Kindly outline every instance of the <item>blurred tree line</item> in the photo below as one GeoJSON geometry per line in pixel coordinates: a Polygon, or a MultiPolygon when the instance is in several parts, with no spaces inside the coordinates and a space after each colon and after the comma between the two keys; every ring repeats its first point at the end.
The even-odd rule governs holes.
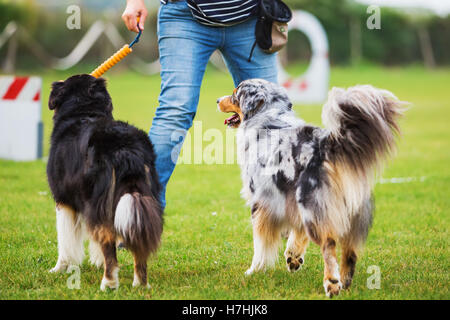
{"type": "MultiPolygon", "coordinates": [[[[381,29],[369,30],[365,24],[371,14],[367,12],[367,6],[348,0],[284,0],[293,10],[298,9],[308,11],[317,17],[325,28],[328,38],[330,50],[330,59],[332,64],[343,64],[358,63],[362,61],[390,65],[398,65],[422,62],[429,66],[450,64],[450,16],[441,17],[422,11],[404,11],[381,8],[381,29]]],[[[69,54],[94,22],[99,19],[114,23],[126,41],[133,39],[134,34],[127,31],[120,18],[121,12],[118,8],[95,11],[81,5],[81,29],[67,30],[66,23],[69,14],[65,12],[67,5],[62,5],[58,8],[47,8],[32,0],[12,1],[0,0],[0,35],[9,21],[15,20],[21,27],[20,40],[16,47],[16,68],[32,68],[43,63],[45,52],[55,57],[63,57],[69,54]],[[39,49],[30,43],[39,44],[39,49]]],[[[156,10],[152,9],[147,22],[144,37],[137,48],[138,54],[146,60],[151,61],[157,58],[156,27],[156,10]]],[[[298,32],[291,32],[287,52],[288,62],[308,59],[310,55],[310,46],[305,36],[298,32]]],[[[84,58],[83,63],[96,65],[112,54],[115,50],[103,36],[84,58]]],[[[0,64],[11,49],[11,42],[0,47],[0,64]]]]}
{"type": "MultiPolygon", "coordinates": [[[[53,62],[52,58],[62,58],[67,56],[76,46],[87,32],[94,22],[100,20],[104,22],[113,24],[126,43],[132,42],[136,34],[127,30],[120,16],[125,6],[125,0],[108,0],[116,3],[112,6],[103,5],[104,9],[98,10],[93,10],[94,5],[99,3],[90,2],[75,2],[80,8],[81,14],[80,29],[68,29],[66,23],[71,13],[65,12],[72,1],[53,2],[53,6],[49,7],[42,5],[39,1],[31,0],[0,0],[0,36],[9,22],[15,21],[20,27],[16,35],[0,48],[0,72],[5,69],[2,63],[12,47],[18,47],[15,51],[15,63],[16,69],[30,69],[47,67],[53,62]]],[[[133,48],[137,55],[150,62],[158,58],[158,52],[156,34],[156,11],[152,10],[147,20],[145,29],[138,46],[133,48]]],[[[101,63],[120,48],[113,46],[103,33],[93,46],[80,62],[87,71],[101,63]]],[[[122,67],[118,64],[117,69],[122,67]]]]}
{"type": "MultiPolygon", "coordinates": [[[[389,65],[400,64],[406,64],[424,61],[424,51],[432,49],[434,62],[439,65],[450,65],[450,16],[443,18],[423,11],[402,11],[381,7],[381,29],[368,29],[366,23],[370,15],[367,11],[368,6],[346,0],[284,0],[293,9],[299,9],[307,11],[316,16],[325,28],[328,38],[330,50],[330,59],[332,64],[343,64],[356,63],[362,60],[389,65]]],[[[291,50],[297,50],[291,42],[291,50]]],[[[300,41],[299,46],[305,46],[305,43],[300,41]]]]}

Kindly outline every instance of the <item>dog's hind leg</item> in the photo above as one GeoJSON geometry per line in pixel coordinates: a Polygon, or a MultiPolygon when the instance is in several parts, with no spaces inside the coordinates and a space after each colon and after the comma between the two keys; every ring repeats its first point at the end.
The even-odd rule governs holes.
{"type": "Polygon", "coordinates": [[[116,253],[116,246],[115,241],[110,241],[102,244],[102,249],[104,256],[104,274],[102,279],[100,288],[103,292],[107,287],[111,289],[117,289],[119,286],[118,272],[119,270],[116,253]]]}
{"type": "Polygon", "coordinates": [[[336,242],[333,238],[329,237],[324,238],[324,240],[321,246],[321,249],[324,261],[324,281],[323,283],[326,295],[331,298],[336,295],[338,295],[342,287],[340,279],[339,269],[336,256],[336,242]]]}
{"type": "Polygon", "coordinates": [[[309,243],[309,239],[307,235],[303,225],[301,225],[300,228],[293,228],[290,232],[286,248],[284,255],[286,259],[287,267],[288,271],[293,272],[298,271],[304,262],[304,256],[309,243]]]}
{"type": "Polygon", "coordinates": [[[360,212],[352,217],[351,223],[351,227],[348,233],[343,236],[339,241],[342,246],[341,267],[341,279],[344,289],[348,289],[351,285],[356,266],[358,255],[367,237],[372,221],[372,214],[374,207],[372,199],[368,199],[361,208],[360,212]]]}
{"type": "Polygon", "coordinates": [[[155,252],[159,246],[162,229],[162,212],[157,201],[153,197],[145,196],[137,192],[125,194],[121,197],[116,209],[114,221],[114,227],[116,231],[123,239],[126,246],[134,255],[134,277],[133,286],[141,285],[148,288],[147,281],[147,259],[150,253],[155,252]]]}
{"type": "Polygon", "coordinates": [[[99,226],[92,229],[92,234],[95,241],[100,245],[104,260],[103,262],[104,270],[104,274],[101,283],[100,289],[103,291],[107,288],[113,289],[117,289],[119,286],[118,272],[119,270],[117,258],[116,253],[116,236],[114,232],[107,227],[103,226],[99,226]]]}
{"type": "Polygon", "coordinates": [[[357,258],[357,250],[351,242],[344,241],[342,244],[341,268],[341,279],[344,289],[348,289],[351,285],[356,266],[357,258]]]}
{"type": "Polygon", "coordinates": [[[55,267],[49,271],[52,272],[62,272],[66,271],[69,265],[78,265],[82,263],[84,256],[84,248],[83,244],[84,236],[84,227],[80,216],[69,206],[62,204],[56,204],[57,226],[58,250],[58,260],[55,267]]]}
{"type": "Polygon", "coordinates": [[[98,242],[91,238],[90,240],[89,238],[89,251],[90,263],[94,265],[98,268],[99,268],[103,265],[104,259],[101,245],[98,242]]]}
{"type": "Polygon", "coordinates": [[[278,250],[281,238],[281,226],[270,213],[270,212],[255,205],[252,209],[253,238],[254,244],[254,254],[251,266],[246,272],[245,275],[250,275],[256,271],[262,270],[266,268],[274,265],[278,257],[278,250]]]}
{"type": "Polygon", "coordinates": [[[134,274],[133,287],[142,286],[147,287],[145,288],[150,289],[150,286],[147,281],[147,260],[148,254],[140,255],[142,254],[133,253],[134,255],[134,274]]]}

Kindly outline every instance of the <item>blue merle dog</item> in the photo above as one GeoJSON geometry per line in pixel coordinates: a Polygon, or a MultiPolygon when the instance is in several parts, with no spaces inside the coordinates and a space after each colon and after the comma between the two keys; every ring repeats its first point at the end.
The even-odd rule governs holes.
{"type": "Polygon", "coordinates": [[[376,176],[380,173],[385,161],[395,150],[395,141],[399,131],[397,120],[401,114],[401,104],[392,93],[368,85],[352,87],[348,89],[333,88],[323,109],[322,118],[325,129],[309,125],[295,116],[292,106],[284,89],[277,85],[260,79],[250,79],[242,82],[231,95],[217,99],[219,111],[234,114],[224,121],[230,127],[237,128],[238,159],[243,183],[242,194],[251,208],[254,240],[254,254],[251,266],[245,274],[249,275],[276,263],[282,232],[288,232],[287,248],[284,253],[288,270],[295,273],[301,266],[310,239],[321,247],[325,267],[323,283],[326,295],[332,297],[351,285],[358,254],[368,234],[372,221],[373,204],[372,191],[376,176]],[[342,248],[340,272],[336,255],[337,242],[342,248]]]}

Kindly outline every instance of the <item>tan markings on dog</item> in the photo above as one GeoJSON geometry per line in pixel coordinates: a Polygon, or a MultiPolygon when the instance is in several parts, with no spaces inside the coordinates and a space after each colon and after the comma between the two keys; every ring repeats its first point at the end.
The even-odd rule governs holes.
{"type": "Polygon", "coordinates": [[[101,245],[112,242],[115,243],[116,239],[116,235],[112,228],[107,227],[103,225],[100,225],[91,230],[92,235],[95,241],[99,242],[100,244],[101,245]]]}
{"type": "Polygon", "coordinates": [[[331,230],[335,230],[335,236],[340,238],[347,234],[351,228],[351,217],[360,210],[362,204],[370,198],[372,185],[372,178],[365,175],[365,172],[356,172],[346,164],[342,163],[331,163],[325,160],[324,165],[327,172],[329,186],[323,196],[327,201],[327,222],[321,226],[324,226],[322,233],[331,230]]]}
{"type": "Polygon", "coordinates": [[[74,221],[75,222],[77,218],[77,214],[75,210],[70,206],[65,204],[60,203],[56,203],[56,209],[59,210],[63,210],[71,214],[72,217],[74,221]]]}
{"type": "Polygon", "coordinates": [[[281,239],[281,228],[282,226],[280,222],[276,220],[275,215],[259,205],[254,212],[252,217],[254,249],[254,253],[251,266],[246,272],[246,275],[251,275],[253,272],[265,269],[268,267],[272,267],[276,262],[278,257],[278,250],[281,239]]]}
{"type": "Polygon", "coordinates": [[[278,243],[281,237],[281,225],[274,219],[274,215],[264,208],[259,205],[253,215],[253,223],[255,231],[264,239],[266,245],[271,246],[278,243]]]}
{"type": "Polygon", "coordinates": [[[307,221],[306,220],[305,225],[304,225],[307,231],[308,235],[312,241],[319,245],[320,245],[322,241],[321,234],[323,233],[319,233],[319,230],[313,222],[307,221]]]}
{"type": "Polygon", "coordinates": [[[123,237],[121,237],[118,233],[116,236],[116,247],[120,245],[121,243],[122,245],[124,241],[123,237]]]}
{"type": "Polygon", "coordinates": [[[119,285],[118,272],[119,270],[116,253],[116,236],[112,229],[105,226],[100,226],[93,229],[91,233],[94,239],[98,242],[101,247],[101,250],[103,254],[104,260],[103,267],[104,265],[104,273],[100,288],[104,291],[107,287],[113,289],[117,289],[119,285]]]}
{"type": "Polygon", "coordinates": [[[219,110],[225,113],[229,113],[233,112],[239,115],[240,121],[240,123],[232,126],[235,127],[239,127],[239,125],[243,120],[243,114],[240,108],[240,106],[233,104],[231,100],[231,96],[230,96],[223,98],[219,103],[219,110]]]}
{"type": "Polygon", "coordinates": [[[342,289],[338,267],[336,255],[336,241],[328,236],[324,242],[321,247],[324,263],[324,286],[327,296],[332,297],[339,294],[341,287],[342,289]]]}
{"type": "Polygon", "coordinates": [[[290,232],[286,248],[284,255],[286,260],[288,271],[293,272],[297,271],[303,265],[304,261],[304,256],[309,243],[309,238],[304,227],[301,223],[300,226],[293,229],[290,232]]]}
{"type": "Polygon", "coordinates": [[[350,287],[354,275],[357,259],[357,253],[356,249],[348,245],[349,244],[342,243],[341,269],[340,273],[341,275],[341,280],[344,290],[350,287]]]}
{"type": "Polygon", "coordinates": [[[340,193],[341,197],[345,195],[347,209],[352,213],[356,211],[360,206],[370,195],[374,180],[373,172],[368,172],[364,170],[357,170],[349,164],[343,161],[337,161],[333,164],[325,160],[324,165],[328,172],[331,178],[332,186],[336,193],[340,193]]]}
{"type": "Polygon", "coordinates": [[[119,283],[118,274],[119,270],[116,253],[116,247],[115,240],[111,242],[105,242],[101,245],[104,258],[104,273],[103,278],[101,284],[101,290],[105,290],[107,287],[111,289],[118,289],[119,283]]]}
{"type": "Polygon", "coordinates": [[[295,196],[295,192],[288,192],[286,195],[286,209],[285,209],[288,225],[292,227],[288,239],[286,249],[284,253],[288,271],[293,272],[298,271],[304,262],[304,256],[309,242],[309,238],[306,233],[306,231],[301,218],[301,213],[295,196]]]}
{"type": "Polygon", "coordinates": [[[301,215],[295,195],[295,192],[288,192],[286,195],[286,210],[285,208],[286,216],[287,218],[290,226],[298,226],[302,224],[301,215]]]}
{"type": "Polygon", "coordinates": [[[299,253],[304,253],[309,242],[309,239],[307,235],[303,225],[302,225],[298,228],[294,229],[295,239],[294,245],[293,248],[294,248],[296,253],[301,254],[299,253]]]}
{"type": "Polygon", "coordinates": [[[115,269],[118,265],[117,261],[116,254],[115,242],[109,242],[111,243],[106,243],[102,245],[102,250],[105,258],[104,265],[105,266],[104,271],[104,277],[107,279],[114,279],[115,277],[114,273],[115,269]]]}
{"type": "Polygon", "coordinates": [[[147,286],[147,258],[136,254],[134,254],[134,276],[133,287],[140,285],[145,286],[147,286]]]}

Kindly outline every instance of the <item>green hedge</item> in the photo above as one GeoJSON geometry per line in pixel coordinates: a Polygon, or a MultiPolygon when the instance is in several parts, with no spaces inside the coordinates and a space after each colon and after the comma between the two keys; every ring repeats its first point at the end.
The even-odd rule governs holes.
{"type": "Polygon", "coordinates": [[[386,8],[381,8],[381,30],[369,30],[366,26],[366,21],[369,16],[366,12],[367,6],[344,0],[284,0],[293,9],[300,9],[310,12],[320,20],[326,30],[330,47],[330,59],[333,64],[351,63],[351,22],[355,22],[360,25],[361,35],[362,58],[370,62],[386,64],[405,64],[423,61],[417,33],[418,24],[424,24],[430,35],[437,64],[450,64],[450,16],[445,18],[434,16],[430,16],[425,13],[413,15],[397,10],[386,8]]]}

